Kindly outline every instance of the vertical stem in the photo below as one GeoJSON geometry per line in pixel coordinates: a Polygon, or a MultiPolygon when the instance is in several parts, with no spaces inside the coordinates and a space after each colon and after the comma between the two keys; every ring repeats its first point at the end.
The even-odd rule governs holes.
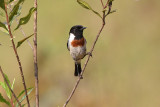
{"type": "MultiPolygon", "coordinates": [[[[37,56],[37,9],[34,14],[34,41],[33,39],[34,43],[34,61],[35,75],[35,91],[36,103],[36,107],[39,107],[39,84],[38,75],[38,71],[37,56]]],[[[37,8],[37,0],[35,0],[34,3],[34,7],[37,8]]]]}
{"type": "MultiPolygon", "coordinates": [[[[7,80],[6,79],[4,74],[1,68],[1,65],[0,67],[0,71],[2,75],[2,76],[4,79],[4,80],[6,83],[12,94],[16,100],[20,107],[22,107],[21,104],[13,91],[10,86],[7,80]]],[[[12,101],[12,100],[11,99],[11,101],[12,101]]]]}
{"type": "Polygon", "coordinates": [[[14,107],[14,104],[12,99],[11,97],[10,103],[11,101],[11,106],[14,107]]]}
{"type": "Polygon", "coordinates": [[[7,5],[5,1],[5,11],[7,23],[9,31],[9,33],[11,40],[13,49],[15,53],[16,57],[19,67],[20,73],[22,78],[22,82],[24,87],[26,98],[28,106],[29,107],[30,107],[29,98],[28,100],[27,90],[26,86],[23,72],[21,62],[19,56],[17,52],[13,38],[13,35],[12,35],[10,26],[9,21],[7,10],[7,5]]]}

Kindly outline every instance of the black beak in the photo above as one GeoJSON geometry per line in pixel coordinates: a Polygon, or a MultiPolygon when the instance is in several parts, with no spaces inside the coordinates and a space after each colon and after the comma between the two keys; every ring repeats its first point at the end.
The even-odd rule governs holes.
{"type": "Polygon", "coordinates": [[[83,30],[87,28],[88,27],[85,27],[81,28],[81,30],[83,30]]]}

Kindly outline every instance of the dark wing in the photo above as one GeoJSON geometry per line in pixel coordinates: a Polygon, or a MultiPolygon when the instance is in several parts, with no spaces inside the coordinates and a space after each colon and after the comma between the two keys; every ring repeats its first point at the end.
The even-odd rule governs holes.
{"type": "Polygon", "coordinates": [[[68,39],[67,44],[67,48],[70,52],[69,42],[68,44],[69,40],[68,39]]]}

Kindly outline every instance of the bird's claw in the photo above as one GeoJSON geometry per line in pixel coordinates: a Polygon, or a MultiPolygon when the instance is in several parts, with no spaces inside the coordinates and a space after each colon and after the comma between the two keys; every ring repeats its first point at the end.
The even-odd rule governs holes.
{"type": "Polygon", "coordinates": [[[87,52],[86,55],[88,55],[92,57],[92,53],[91,52],[87,52]]]}
{"type": "Polygon", "coordinates": [[[80,75],[80,79],[83,79],[83,77],[84,76],[80,75]]]}

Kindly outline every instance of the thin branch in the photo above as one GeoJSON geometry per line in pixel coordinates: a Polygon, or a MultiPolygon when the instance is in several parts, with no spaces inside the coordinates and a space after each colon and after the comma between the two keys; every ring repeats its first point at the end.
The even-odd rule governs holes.
{"type": "Polygon", "coordinates": [[[102,0],[101,1],[102,6],[104,9],[104,4],[102,0]]]}
{"type": "Polygon", "coordinates": [[[0,67],[0,71],[2,75],[2,76],[4,79],[4,80],[6,83],[9,89],[16,100],[20,107],[22,107],[21,104],[13,91],[10,86],[6,78],[5,77],[5,76],[1,68],[1,65],[0,67]]]}
{"type": "Polygon", "coordinates": [[[108,0],[105,6],[104,5],[104,9],[107,8],[108,5],[110,0],[108,0]]]}
{"type": "Polygon", "coordinates": [[[9,33],[11,40],[14,52],[15,52],[16,58],[19,66],[20,72],[22,78],[22,82],[24,87],[26,98],[28,106],[29,107],[30,107],[29,98],[28,100],[27,90],[24,77],[21,63],[19,56],[17,52],[13,38],[13,35],[12,35],[10,26],[9,21],[7,10],[7,6],[6,2],[8,1],[5,1],[5,10],[7,23],[8,27],[9,33]]]}
{"type": "MultiPolygon", "coordinates": [[[[37,9],[34,14],[34,41],[33,39],[34,45],[34,51],[33,49],[34,53],[33,52],[34,56],[34,61],[35,75],[35,91],[36,103],[36,107],[39,107],[39,85],[38,74],[38,70],[37,55],[37,9]]],[[[37,8],[37,0],[35,0],[34,3],[34,7],[37,8]]]]}
{"type": "Polygon", "coordinates": [[[94,42],[90,51],[90,54],[87,59],[84,66],[82,71],[73,89],[66,102],[63,106],[64,107],[66,107],[69,102],[74,94],[79,84],[84,72],[86,68],[88,63],[93,51],[97,41],[98,41],[98,39],[105,25],[105,11],[103,11],[102,25],[98,33],[94,42]]]}

